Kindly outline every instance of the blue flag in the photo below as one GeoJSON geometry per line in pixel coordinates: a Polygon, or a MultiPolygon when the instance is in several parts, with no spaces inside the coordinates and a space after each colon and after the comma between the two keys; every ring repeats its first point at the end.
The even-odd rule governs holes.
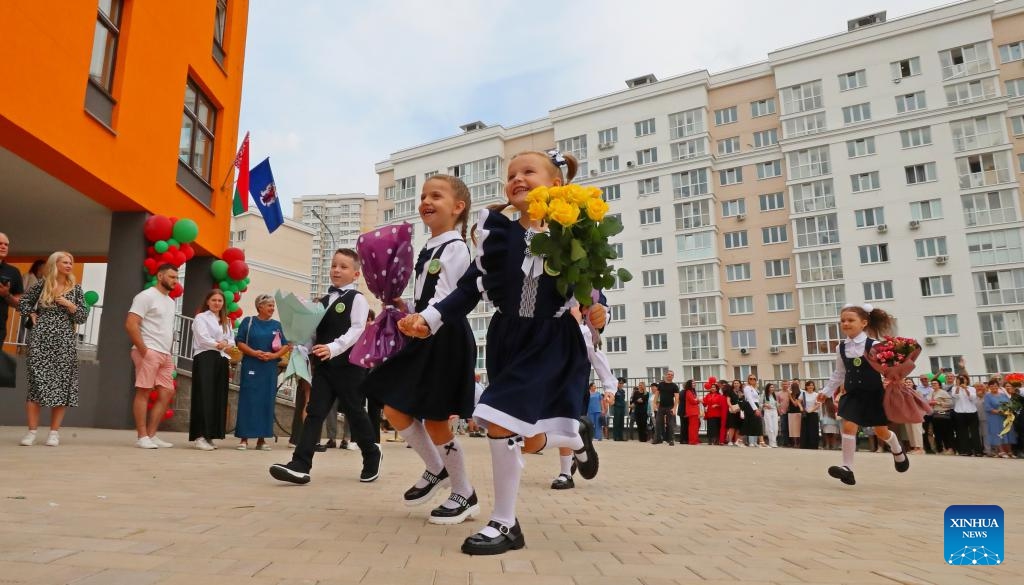
{"type": "Polygon", "coordinates": [[[249,191],[265,222],[268,231],[272,233],[285,222],[277,194],[276,187],[269,162],[269,157],[250,170],[249,185],[249,191]]]}

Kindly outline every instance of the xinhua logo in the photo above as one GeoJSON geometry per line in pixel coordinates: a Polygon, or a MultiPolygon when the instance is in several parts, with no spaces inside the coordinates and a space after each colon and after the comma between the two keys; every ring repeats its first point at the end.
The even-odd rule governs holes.
{"type": "Polygon", "coordinates": [[[992,505],[954,505],[947,508],[944,515],[944,550],[945,562],[949,565],[1001,565],[1004,561],[1004,513],[1001,507],[992,505]]]}

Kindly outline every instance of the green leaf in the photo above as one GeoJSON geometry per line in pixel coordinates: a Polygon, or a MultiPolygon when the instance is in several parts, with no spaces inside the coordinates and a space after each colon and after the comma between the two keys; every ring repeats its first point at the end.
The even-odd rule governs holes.
{"type": "Polygon", "coordinates": [[[565,272],[565,277],[568,282],[575,282],[579,279],[580,273],[579,268],[574,265],[568,268],[565,272]]]}
{"type": "Polygon", "coordinates": [[[583,259],[587,257],[587,253],[581,243],[577,240],[573,239],[571,242],[571,249],[570,256],[571,260],[575,261],[583,259]]]}
{"type": "Polygon", "coordinates": [[[622,232],[623,228],[621,221],[617,217],[611,216],[606,216],[604,220],[600,224],[599,228],[600,232],[606,239],[622,232]]]}
{"type": "Polygon", "coordinates": [[[578,290],[574,294],[574,295],[578,302],[583,306],[590,306],[592,303],[592,298],[589,291],[584,295],[581,295],[578,290]]]}
{"type": "Polygon", "coordinates": [[[620,267],[617,272],[619,280],[625,283],[631,281],[633,278],[632,274],[627,270],[620,267]]]}
{"type": "Polygon", "coordinates": [[[584,278],[575,283],[574,293],[578,300],[581,296],[585,296],[589,297],[593,287],[590,279],[584,278]]]}
{"type": "Polygon", "coordinates": [[[560,295],[564,296],[568,296],[568,291],[569,285],[568,280],[564,277],[558,277],[556,281],[556,289],[560,295]]]}
{"type": "Polygon", "coordinates": [[[539,233],[534,235],[531,240],[530,247],[531,252],[535,255],[546,255],[552,247],[552,244],[550,235],[545,233],[539,233]]]}

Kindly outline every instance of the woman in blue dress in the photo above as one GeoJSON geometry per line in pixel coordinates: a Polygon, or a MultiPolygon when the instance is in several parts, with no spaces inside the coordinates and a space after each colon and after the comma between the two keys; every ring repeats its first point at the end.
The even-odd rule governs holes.
{"type": "Polygon", "coordinates": [[[241,373],[235,434],[240,440],[237,450],[248,450],[248,439],[257,438],[256,450],[271,450],[265,439],[274,435],[273,426],[278,374],[278,362],[289,347],[280,323],[272,318],[276,308],[276,303],[271,295],[261,294],[256,299],[257,316],[243,319],[236,335],[236,345],[243,355],[241,363],[241,373]]]}
{"type": "Polygon", "coordinates": [[[1001,458],[1008,458],[1013,457],[1011,449],[1017,440],[1016,432],[1012,429],[1005,435],[1000,436],[1006,417],[1001,410],[1003,406],[1010,402],[1010,397],[1002,393],[998,385],[989,385],[989,393],[983,398],[983,407],[986,414],[986,431],[989,443],[992,449],[992,456],[997,456],[1001,458]]]}

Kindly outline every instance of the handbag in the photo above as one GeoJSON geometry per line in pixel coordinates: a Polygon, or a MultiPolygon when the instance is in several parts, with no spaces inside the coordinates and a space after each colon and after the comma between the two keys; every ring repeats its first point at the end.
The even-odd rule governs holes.
{"type": "Polygon", "coordinates": [[[38,297],[32,309],[28,315],[22,315],[22,328],[27,331],[34,329],[35,322],[30,315],[37,312],[41,295],[41,289],[40,291],[40,297],[38,297]]]}

